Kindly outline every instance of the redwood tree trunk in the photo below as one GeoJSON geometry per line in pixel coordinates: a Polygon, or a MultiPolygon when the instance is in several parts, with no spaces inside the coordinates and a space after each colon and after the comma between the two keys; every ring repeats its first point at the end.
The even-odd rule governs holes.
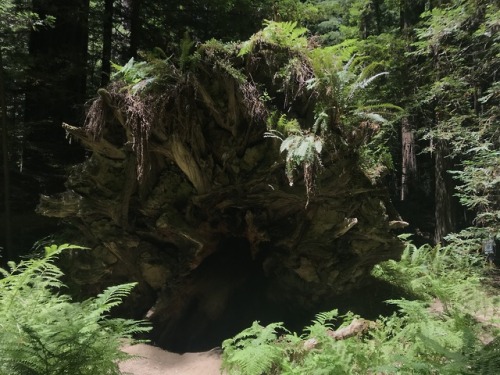
{"type": "Polygon", "coordinates": [[[114,0],[105,0],[104,12],[103,19],[103,40],[102,58],[101,81],[101,87],[105,86],[109,83],[111,71],[111,58],[112,42],[113,20],[113,16],[114,10],[113,6],[114,0]]]}
{"type": "Polygon", "coordinates": [[[3,227],[5,239],[4,249],[0,256],[2,257],[2,261],[11,260],[13,259],[12,237],[11,222],[10,190],[10,174],[8,130],[7,112],[5,96],[5,85],[2,52],[0,47],[0,114],[1,118],[0,125],[2,129],[1,135],[2,153],[3,184],[4,212],[4,218],[3,227]]]}
{"type": "Polygon", "coordinates": [[[130,44],[129,55],[132,57],[137,57],[137,53],[139,44],[140,36],[140,26],[141,4],[142,0],[129,0],[130,12],[130,44]]]}
{"type": "Polygon", "coordinates": [[[33,0],[33,10],[42,17],[49,15],[56,17],[55,27],[40,27],[33,30],[30,35],[29,50],[33,63],[30,73],[32,81],[27,91],[26,104],[26,117],[29,122],[51,120],[59,124],[63,121],[76,121],[80,119],[83,104],[86,97],[86,75],[88,32],[88,22],[89,0],[33,0]]]}
{"type": "Polygon", "coordinates": [[[404,30],[408,29],[417,23],[419,19],[421,13],[425,10],[426,4],[426,0],[400,0],[400,29],[404,30]]]}
{"type": "Polygon", "coordinates": [[[452,177],[448,172],[452,169],[452,161],[448,158],[449,150],[445,141],[439,141],[436,146],[434,155],[435,161],[435,232],[434,239],[435,243],[441,243],[446,235],[456,230],[454,217],[455,209],[453,200],[454,188],[452,177]]]}
{"type": "Polygon", "coordinates": [[[28,70],[23,131],[23,152],[25,173],[36,177],[41,183],[40,192],[45,193],[60,189],[60,179],[64,177],[64,166],[82,160],[82,150],[70,146],[61,125],[63,121],[80,122],[86,98],[86,78],[88,35],[88,22],[89,0],[33,0],[33,10],[43,18],[50,15],[56,17],[54,27],[40,26],[30,32],[29,51],[31,65],[28,70]]]}
{"type": "Polygon", "coordinates": [[[401,132],[402,144],[402,167],[401,176],[400,199],[401,201],[405,201],[408,196],[410,187],[415,178],[417,170],[417,166],[414,135],[412,127],[407,117],[402,118],[401,132]]]}

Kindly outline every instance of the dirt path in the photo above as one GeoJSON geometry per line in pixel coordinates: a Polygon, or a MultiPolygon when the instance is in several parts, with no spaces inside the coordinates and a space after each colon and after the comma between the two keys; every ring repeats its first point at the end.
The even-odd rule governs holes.
{"type": "Polygon", "coordinates": [[[124,351],[130,354],[140,356],[141,358],[128,360],[120,364],[120,370],[125,374],[136,375],[221,375],[220,369],[221,361],[220,356],[217,352],[187,353],[182,355],[173,353],[145,344],[136,345],[125,347],[124,351]]]}

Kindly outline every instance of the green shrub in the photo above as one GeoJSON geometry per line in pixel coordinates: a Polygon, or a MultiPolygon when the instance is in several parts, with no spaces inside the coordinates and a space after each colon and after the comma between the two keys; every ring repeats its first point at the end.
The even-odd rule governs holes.
{"type": "Polygon", "coordinates": [[[64,273],[54,264],[55,257],[64,250],[81,247],[71,245],[45,247],[46,255],[41,258],[22,261],[18,264],[9,262],[10,271],[0,268],[3,277],[0,281],[0,375],[28,374],[33,375],[85,375],[120,374],[117,361],[130,357],[119,349],[125,340],[131,340],[134,334],[147,331],[149,328],[142,322],[106,317],[111,308],[120,304],[134,286],[133,283],[110,287],[96,297],[82,302],[73,302],[69,296],[62,293],[65,286],[60,280],[64,273]]]}

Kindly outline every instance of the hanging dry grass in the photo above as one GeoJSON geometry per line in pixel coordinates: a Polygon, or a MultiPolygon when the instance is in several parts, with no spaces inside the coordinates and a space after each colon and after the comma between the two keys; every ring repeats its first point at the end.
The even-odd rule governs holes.
{"type": "Polygon", "coordinates": [[[130,129],[132,133],[132,150],[135,152],[137,160],[137,177],[139,181],[142,181],[148,169],[148,141],[151,133],[153,116],[148,106],[149,102],[147,96],[145,99],[133,95],[127,94],[125,97],[126,124],[126,128],[130,129]]]}

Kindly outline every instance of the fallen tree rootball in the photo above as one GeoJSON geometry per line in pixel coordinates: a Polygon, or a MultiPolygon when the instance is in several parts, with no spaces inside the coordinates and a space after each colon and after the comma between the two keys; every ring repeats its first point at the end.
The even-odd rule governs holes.
{"type": "Polygon", "coordinates": [[[205,311],[211,321],[221,317],[235,295],[259,286],[260,301],[312,310],[325,300],[362,286],[373,264],[397,256],[402,246],[390,230],[401,221],[393,211],[384,189],[371,183],[359,167],[355,153],[347,148],[322,152],[323,170],[316,178],[317,189],[306,208],[306,190],[298,174],[295,186],[289,186],[277,139],[265,138],[267,116],[274,110],[285,112],[307,125],[313,119],[314,99],[295,87],[293,100],[282,92],[279,80],[274,74],[284,62],[277,59],[268,62],[262,50],[245,59],[219,55],[208,47],[200,50],[201,57],[195,70],[181,71],[172,64],[167,76],[157,82],[153,89],[134,95],[122,84],[115,83],[101,90],[89,110],[88,119],[82,129],[64,123],[65,130],[91,150],[88,159],[73,169],[67,181],[67,192],[54,197],[43,197],[38,210],[45,215],[64,218],[80,233],[74,240],[93,249],[68,258],[70,277],[89,292],[127,279],[140,282],[127,308],[140,317],[155,304],[152,316],[159,337],[168,337],[172,321],[195,311],[205,311]],[[219,262],[208,261],[213,254],[220,254],[219,262]],[[231,64],[243,77],[226,68],[231,64]],[[264,89],[272,100],[263,100],[264,89]],[[235,264],[224,259],[240,259],[235,264]]]}

